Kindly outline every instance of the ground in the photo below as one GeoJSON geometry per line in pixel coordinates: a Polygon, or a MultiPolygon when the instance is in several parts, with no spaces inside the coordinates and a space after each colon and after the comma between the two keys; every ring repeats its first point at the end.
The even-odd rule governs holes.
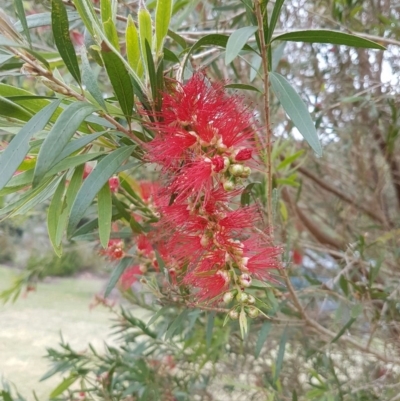
{"type": "MultiPolygon", "coordinates": [[[[33,400],[32,390],[35,390],[39,400],[48,399],[48,395],[58,382],[55,378],[39,383],[39,379],[49,368],[48,361],[42,357],[46,354],[46,347],[56,347],[60,339],[61,332],[65,341],[78,349],[84,349],[90,341],[97,349],[102,349],[104,341],[109,339],[111,314],[104,307],[88,308],[94,295],[104,289],[105,283],[104,279],[89,277],[79,278],[50,279],[51,281],[39,284],[36,292],[31,292],[25,297],[21,297],[13,304],[0,305],[0,376],[17,385],[19,392],[30,401],[33,400]]],[[[0,291],[9,287],[15,273],[9,268],[0,267],[0,291]]]]}

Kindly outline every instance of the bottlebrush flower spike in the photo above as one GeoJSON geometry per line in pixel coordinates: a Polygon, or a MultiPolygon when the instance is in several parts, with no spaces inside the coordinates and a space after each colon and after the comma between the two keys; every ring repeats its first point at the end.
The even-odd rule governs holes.
{"type": "Polygon", "coordinates": [[[217,301],[230,289],[239,290],[243,300],[248,299],[244,289],[251,285],[252,276],[271,280],[271,269],[280,268],[278,258],[281,252],[280,248],[272,246],[253,231],[262,221],[261,216],[256,207],[239,207],[236,199],[244,189],[244,182],[251,172],[250,163],[256,163],[255,129],[253,113],[243,105],[241,97],[228,95],[221,83],[211,84],[202,73],[196,73],[187,83],[170,86],[169,92],[163,94],[162,108],[146,124],[154,133],[154,140],[146,144],[148,161],[161,165],[162,183],[153,201],[161,218],[151,235],[150,241],[164,261],[174,284],[183,284],[191,288],[199,301],[217,301]]]}

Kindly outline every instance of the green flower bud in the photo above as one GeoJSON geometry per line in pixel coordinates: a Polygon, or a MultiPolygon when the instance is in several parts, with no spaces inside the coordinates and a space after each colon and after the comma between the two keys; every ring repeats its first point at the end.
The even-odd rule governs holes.
{"type": "Polygon", "coordinates": [[[240,177],[243,173],[244,169],[244,166],[240,164],[234,164],[229,167],[229,172],[232,176],[236,177],[240,177]]]}

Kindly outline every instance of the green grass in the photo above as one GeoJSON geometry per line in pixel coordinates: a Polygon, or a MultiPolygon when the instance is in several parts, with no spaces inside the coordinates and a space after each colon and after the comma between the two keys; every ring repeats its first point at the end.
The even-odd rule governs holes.
{"type": "MultiPolygon", "coordinates": [[[[62,278],[39,284],[36,292],[31,292],[25,297],[21,297],[13,304],[0,305],[0,375],[17,386],[19,392],[29,400],[33,400],[32,390],[35,390],[39,400],[48,400],[48,395],[58,380],[54,378],[39,383],[39,379],[49,368],[48,361],[42,357],[46,354],[46,347],[56,347],[60,339],[61,332],[65,341],[77,349],[84,350],[90,341],[98,350],[103,348],[104,341],[108,339],[112,315],[101,306],[90,310],[89,307],[94,295],[104,289],[104,280],[89,278],[62,278]]],[[[0,267],[0,291],[10,286],[15,273],[10,269],[0,267]]]]}

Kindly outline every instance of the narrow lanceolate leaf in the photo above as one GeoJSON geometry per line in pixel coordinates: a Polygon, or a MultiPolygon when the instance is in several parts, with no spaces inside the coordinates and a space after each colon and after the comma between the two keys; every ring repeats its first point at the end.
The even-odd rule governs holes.
{"type": "Polygon", "coordinates": [[[111,0],[101,0],[100,5],[101,15],[101,19],[103,23],[104,23],[110,19],[112,20],[113,19],[112,6],[113,1],[111,0]]]}
{"type": "Polygon", "coordinates": [[[22,163],[30,148],[29,143],[30,138],[36,133],[40,131],[44,128],[61,102],[57,100],[48,105],[31,118],[18,133],[0,156],[0,190],[5,186],[12,177],[20,164],[22,163]]]}
{"type": "Polygon", "coordinates": [[[63,200],[62,210],[58,218],[57,231],[56,233],[55,244],[56,247],[60,248],[64,232],[66,228],[72,205],[75,199],[81,185],[83,177],[84,164],[77,167],[70,181],[63,200]]]}
{"type": "Polygon", "coordinates": [[[59,218],[62,212],[63,204],[63,195],[65,190],[66,176],[65,173],[57,188],[54,194],[48,209],[47,218],[47,223],[49,238],[55,252],[60,257],[62,252],[60,245],[57,245],[56,241],[57,229],[59,218]]]}
{"type": "Polygon", "coordinates": [[[349,329],[356,320],[356,317],[351,317],[347,322],[337,334],[331,341],[331,343],[334,343],[339,340],[342,335],[349,329]]]}
{"type": "Polygon", "coordinates": [[[52,9],[51,13],[52,17],[52,29],[56,46],[67,68],[76,81],[80,84],[81,80],[79,66],[74,47],[70,38],[69,31],[69,25],[67,12],[62,1],[63,0],[52,0],[52,9]]]}
{"type": "Polygon", "coordinates": [[[252,85],[246,84],[229,84],[225,85],[225,88],[234,89],[246,90],[255,91],[261,93],[260,89],[252,85]]]}
{"type": "Polygon", "coordinates": [[[152,22],[150,14],[146,8],[140,8],[138,14],[139,36],[141,52],[143,64],[146,66],[147,62],[146,60],[147,56],[145,43],[147,42],[151,48],[152,44],[152,22]]]}
{"type": "Polygon", "coordinates": [[[275,28],[280,15],[281,9],[285,0],[276,0],[275,3],[272,13],[269,25],[269,29],[268,30],[266,43],[270,43],[271,41],[272,35],[275,28]]]}
{"type": "Polygon", "coordinates": [[[127,118],[130,119],[133,110],[134,98],[132,82],[130,77],[123,63],[117,55],[103,43],[102,56],[107,73],[109,77],[116,96],[121,107],[122,111],[127,118]]]}
{"type": "Polygon", "coordinates": [[[303,30],[301,31],[295,31],[276,36],[273,40],[295,41],[311,43],[326,43],[338,45],[344,45],[353,47],[366,48],[385,50],[385,47],[375,42],[358,36],[336,31],[326,30],[303,30]]]}
{"type": "Polygon", "coordinates": [[[130,14],[128,17],[125,39],[126,37],[126,46],[127,58],[130,65],[133,70],[140,76],[143,71],[139,71],[139,66],[141,63],[140,45],[139,41],[139,37],[136,26],[130,14]]]}
{"type": "Polygon", "coordinates": [[[172,13],[172,0],[157,0],[155,23],[156,47],[156,52],[159,53],[162,51],[164,40],[167,35],[170,21],[172,13]]]}
{"type": "MultiPolygon", "coordinates": [[[[44,13],[39,13],[30,15],[26,17],[27,23],[29,29],[34,28],[51,25],[51,12],[46,12],[44,13]]],[[[67,12],[68,16],[68,21],[73,22],[80,19],[79,13],[70,11],[71,12],[67,12]]],[[[19,32],[23,31],[22,23],[18,21],[14,24],[14,28],[19,32]]]]}
{"type": "Polygon", "coordinates": [[[113,46],[117,51],[121,51],[120,50],[118,35],[115,23],[114,24],[113,20],[110,19],[103,23],[103,25],[105,34],[108,39],[113,46]]]}
{"type": "Polygon", "coordinates": [[[73,204],[70,216],[67,233],[71,237],[79,222],[101,188],[107,183],[109,179],[129,156],[135,147],[133,146],[128,147],[122,147],[111,153],[105,157],[99,162],[91,173],[84,182],[73,204]]]}
{"type": "MultiPolygon", "coordinates": [[[[194,44],[192,46],[186,55],[182,68],[184,72],[187,62],[190,58],[189,56],[199,49],[204,46],[217,46],[221,47],[226,48],[229,37],[225,35],[219,34],[211,34],[205,36],[200,39],[194,44]]],[[[249,51],[256,52],[253,48],[246,44],[245,44],[243,48],[249,51]]]]}
{"type": "Polygon", "coordinates": [[[17,14],[23,28],[23,31],[28,41],[30,46],[31,46],[31,39],[27,21],[22,0],[14,0],[14,4],[16,11],[17,14]]]}
{"type": "Polygon", "coordinates": [[[250,26],[241,28],[234,32],[232,34],[229,38],[226,46],[225,61],[226,65],[230,64],[237,56],[240,52],[251,36],[258,30],[258,26],[250,26]]]}
{"type": "Polygon", "coordinates": [[[5,117],[8,118],[14,118],[23,121],[27,121],[31,118],[32,114],[27,110],[18,104],[2,96],[0,96],[0,115],[5,117]]]}
{"type": "Polygon", "coordinates": [[[306,106],[298,94],[288,81],[281,75],[271,71],[270,78],[271,86],[274,93],[277,97],[285,111],[291,119],[301,134],[318,156],[322,156],[322,148],[313,122],[306,106]]]}
{"type": "Polygon", "coordinates": [[[109,281],[106,288],[104,296],[107,297],[111,292],[117,283],[119,279],[126,269],[132,262],[132,258],[131,257],[128,257],[121,259],[119,263],[115,268],[111,274],[109,281]]]}
{"type": "Polygon", "coordinates": [[[261,328],[257,341],[255,349],[255,358],[258,358],[265,342],[272,327],[272,326],[270,322],[265,322],[261,328]]]}
{"type": "Polygon", "coordinates": [[[53,166],[54,162],[70,140],[85,118],[91,114],[95,109],[93,105],[81,102],[75,102],[68,106],[62,113],[45,139],[40,149],[34,174],[33,186],[37,185],[49,169],[53,166]]]}
{"type": "Polygon", "coordinates": [[[276,382],[278,379],[282,368],[285,351],[287,341],[288,333],[288,328],[286,327],[282,336],[281,339],[278,352],[275,368],[275,372],[274,381],[276,382]]]}
{"type": "Polygon", "coordinates": [[[86,88],[93,97],[98,104],[107,112],[107,107],[101,92],[97,84],[97,81],[89,62],[87,55],[85,46],[82,46],[81,51],[82,76],[82,80],[86,88]]]}
{"type": "Polygon", "coordinates": [[[49,397],[51,398],[49,399],[53,399],[59,396],[73,384],[79,377],[78,375],[70,374],[72,375],[62,381],[51,393],[49,397]]]}
{"type": "Polygon", "coordinates": [[[98,216],[99,232],[100,242],[103,248],[107,248],[110,236],[111,229],[112,213],[112,202],[111,191],[107,182],[101,189],[98,194],[98,216]]]}
{"type": "Polygon", "coordinates": [[[74,5],[80,16],[86,28],[93,37],[96,31],[95,28],[100,26],[100,24],[92,3],[91,0],[74,0],[74,5]]]}

